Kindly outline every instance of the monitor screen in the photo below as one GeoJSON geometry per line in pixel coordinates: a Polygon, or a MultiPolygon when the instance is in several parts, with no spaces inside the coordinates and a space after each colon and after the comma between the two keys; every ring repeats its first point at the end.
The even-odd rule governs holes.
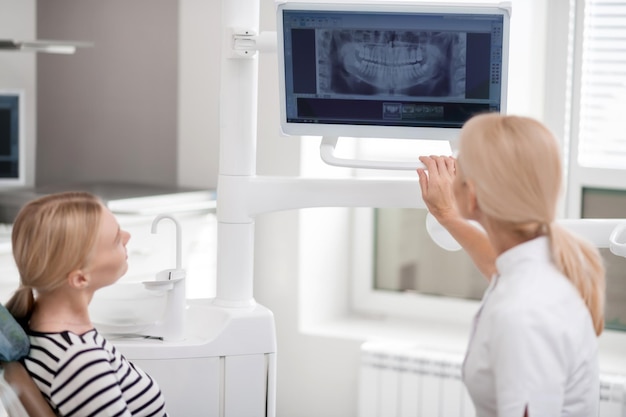
{"type": "Polygon", "coordinates": [[[0,186],[23,185],[24,181],[23,152],[23,128],[21,107],[22,105],[22,94],[19,92],[9,92],[0,90],[0,186]]]}
{"type": "Polygon", "coordinates": [[[277,9],[280,82],[281,128],[287,135],[412,138],[417,139],[454,139],[464,122],[479,112],[505,112],[508,50],[509,9],[494,4],[488,5],[431,4],[382,1],[378,3],[281,3],[277,9]]]}

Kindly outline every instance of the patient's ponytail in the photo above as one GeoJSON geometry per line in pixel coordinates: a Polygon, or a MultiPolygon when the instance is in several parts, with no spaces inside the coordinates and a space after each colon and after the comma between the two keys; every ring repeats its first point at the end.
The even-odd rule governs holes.
{"type": "Polygon", "coordinates": [[[30,287],[20,286],[8,301],[5,306],[11,314],[18,322],[22,327],[27,328],[31,316],[33,311],[35,301],[32,289],[30,287]]]}
{"type": "Polygon", "coordinates": [[[605,270],[602,258],[598,250],[589,243],[556,224],[552,223],[549,227],[549,234],[551,243],[552,255],[557,266],[561,271],[572,283],[577,289],[590,312],[596,334],[601,335],[604,325],[605,287],[606,289],[605,270]]]}

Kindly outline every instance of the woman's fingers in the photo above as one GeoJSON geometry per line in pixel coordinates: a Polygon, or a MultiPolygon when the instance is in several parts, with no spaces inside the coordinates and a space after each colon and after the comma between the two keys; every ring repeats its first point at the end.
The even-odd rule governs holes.
{"type": "Polygon", "coordinates": [[[456,174],[456,162],[455,158],[451,157],[446,157],[445,161],[448,173],[452,176],[454,177],[456,174]]]}
{"type": "Polygon", "coordinates": [[[429,172],[430,173],[436,170],[437,169],[437,165],[435,159],[434,161],[435,156],[420,156],[419,159],[425,166],[426,168],[429,172]]]}
{"type": "Polygon", "coordinates": [[[443,156],[432,155],[428,156],[422,156],[418,158],[425,166],[431,179],[437,179],[441,176],[447,178],[455,176],[456,168],[456,162],[454,158],[449,156],[443,156]]]}
{"type": "Polygon", "coordinates": [[[416,170],[419,178],[419,182],[422,193],[422,197],[425,197],[428,193],[428,176],[425,171],[425,170],[421,168],[416,170]]]}

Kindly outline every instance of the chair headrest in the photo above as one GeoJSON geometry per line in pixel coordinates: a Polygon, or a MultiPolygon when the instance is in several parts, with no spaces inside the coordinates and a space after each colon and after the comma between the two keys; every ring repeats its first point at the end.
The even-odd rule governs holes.
{"type": "Polygon", "coordinates": [[[30,347],[29,339],[23,328],[18,323],[8,310],[4,306],[0,304],[0,361],[9,362],[18,360],[24,357],[28,354],[30,347]]]}

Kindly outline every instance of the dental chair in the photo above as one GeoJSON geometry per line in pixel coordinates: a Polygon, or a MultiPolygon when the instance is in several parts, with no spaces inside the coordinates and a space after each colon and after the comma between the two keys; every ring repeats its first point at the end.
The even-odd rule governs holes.
{"type": "Polygon", "coordinates": [[[55,414],[24,367],[19,361],[28,353],[30,347],[28,337],[22,328],[8,311],[0,303],[0,417],[55,417],[55,414]]]}

